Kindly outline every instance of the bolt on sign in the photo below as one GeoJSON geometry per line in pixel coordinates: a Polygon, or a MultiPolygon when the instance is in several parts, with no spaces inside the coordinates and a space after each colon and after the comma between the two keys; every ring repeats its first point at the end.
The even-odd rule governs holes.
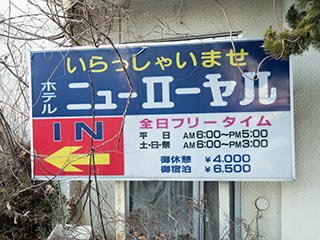
{"type": "Polygon", "coordinates": [[[241,181],[254,180],[258,181],[269,180],[287,181],[295,178],[293,135],[293,102],[289,68],[289,62],[265,58],[261,40],[236,40],[233,47],[230,41],[196,40],[163,43],[118,45],[116,50],[111,47],[62,49],[30,51],[32,111],[32,171],[34,179],[63,178],[83,178],[95,173],[99,178],[119,180],[229,180],[241,181]]]}

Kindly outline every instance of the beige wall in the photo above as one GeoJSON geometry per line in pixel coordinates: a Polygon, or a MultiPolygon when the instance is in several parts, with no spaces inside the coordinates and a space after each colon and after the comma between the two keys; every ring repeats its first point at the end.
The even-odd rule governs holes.
{"type": "MultiPolygon", "coordinates": [[[[293,183],[282,183],[281,206],[281,219],[282,223],[281,240],[315,239],[319,239],[320,233],[320,222],[317,220],[320,214],[320,208],[319,204],[320,200],[320,180],[319,175],[320,163],[319,159],[320,151],[320,104],[320,97],[319,93],[320,87],[320,70],[318,62],[320,58],[320,52],[312,49],[301,56],[292,57],[292,76],[294,84],[295,123],[296,169],[296,181],[293,183]]],[[[294,1],[285,1],[285,9],[288,9],[293,2],[294,1]]]]}
{"type": "MultiPolygon", "coordinates": [[[[296,156],[296,182],[241,182],[241,217],[251,224],[254,231],[258,230],[262,239],[274,240],[286,240],[317,239],[320,235],[320,224],[318,218],[320,214],[320,184],[319,175],[320,163],[318,159],[320,154],[320,104],[320,70],[318,62],[320,58],[320,52],[312,50],[301,56],[292,58],[292,76],[294,85],[296,156]],[[269,206],[267,210],[259,213],[259,218],[256,222],[257,212],[255,202],[260,196],[268,200],[269,206]]],[[[127,18],[121,20],[121,32],[115,42],[127,42],[144,41],[167,38],[180,38],[198,35],[206,35],[229,32],[230,27],[227,23],[220,6],[216,1],[202,0],[198,1],[188,0],[160,0],[156,1],[146,0],[126,0],[127,9],[121,13],[127,18]]],[[[284,21],[283,14],[292,2],[288,1],[254,0],[249,1],[237,0],[221,1],[230,20],[233,31],[242,31],[244,37],[262,37],[268,26],[273,25],[277,29],[276,15],[280,24],[284,21]],[[276,9],[272,6],[275,1],[276,9]]]]}
{"type": "MultiPolygon", "coordinates": [[[[133,0],[130,4],[127,26],[123,28],[122,41],[145,41],[152,39],[183,37],[198,35],[207,35],[221,33],[229,33],[230,27],[226,20],[221,7],[217,2],[210,0],[202,0],[198,1],[186,0],[157,1],[133,0]]],[[[241,184],[241,205],[242,218],[251,225],[253,231],[257,230],[256,220],[257,212],[255,205],[255,200],[259,197],[263,197],[269,201],[269,208],[265,211],[261,213],[262,218],[259,218],[258,224],[259,234],[267,239],[280,239],[281,231],[281,183],[262,183],[246,182],[241,184]]],[[[262,38],[265,31],[269,25],[277,26],[274,12],[279,17],[278,21],[282,24],[282,5],[281,1],[274,1],[277,2],[275,12],[273,6],[273,1],[251,1],[230,0],[221,2],[228,16],[233,31],[243,31],[243,37],[249,38],[252,37],[258,37],[262,38]]]]}
{"type": "MultiPolygon", "coordinates": [[[[128,17],[122,29],[122,41],[140,41],[152,39],[170,38],[218,33],[229,32],[230,27],[227,23],[220,5],[215,0],[200,0],[196,1],[190,0],[161,0],[157,1],[143,0],[127,0],[127,4],[129,8],[127,12],[128,17]]],[[[237,0],[220,1],[230,19],[233,31],[243,31],[245,37],[262,37],[265,30],[269,25],[277,26],[274,16],[276,12],[282,24],[282,6],[281,1],[276,1],[276,11],[273,10],[273,1],[257,1],[253,0],[249,1],[237,0]]]]}
{"type": "MultiPolygon", "coordinates": [[[[320,234],[320,228],[318,218],[320,214],[320,185],[319,174],[320,164],[319,158],[320,132],[320,93],[320,70],[318,63],[320,56],[319,51],[310,51],[299,57],[292,57],[292,74],[294,85],[296,156],[296,172],[297,178],[295,182],[282,183],[268,182],[245,182],[241,184],[241,205],[242,217],[256,229],[255,220],[257,213],[255,206],[255,201],[259,196],[267,199],[270,207],[264,212],[258,222],[259,233],[267,239],[281,239],[285,240],[316,239],[320,234]]],[[[129,14],[127,25],[123,28],[122,41],[141,41],[151,39],[181,37],[191,35],[211,34],[230,31],[218,2],[203,0],[198,1],[184,0],[158,1],[134,0],[130,1],[129,14]]],[[[230,0],[221,2],[229,16],[233,31],[243,31],[243,37],[262,37],[265,30],[270,24],[277,28],[276,14],[281,25],[283,21],[283,14],[293,1],[285,1],[282,8],[282,1],[251,1],[230,0]],[[274,11],[273,2],[276,2],[276,11],[274,11]]]]}
{"type": "Polygon", "coordinates": [[[294,84],[295,104],[295,130],[296,152],[296,181],[293,183],[282,183],[281,205],[282,209],[282,240],[314,239],[318,239],[320,235],[320,223],[318,220],[320,213],[320,180],[319,175],[320,163],[319,159],[320,151],[320,96],[319,92],[320,88],[320,70],[318,62],[320,58],[320,52],[313,50],[305,53],[302,57],[292,57],[292,68],[294,84]]]}

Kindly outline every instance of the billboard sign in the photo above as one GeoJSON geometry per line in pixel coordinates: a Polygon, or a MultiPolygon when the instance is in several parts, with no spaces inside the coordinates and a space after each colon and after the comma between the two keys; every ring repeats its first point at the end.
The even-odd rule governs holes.
{"type": "Polygon", "coordinates": [[[230,41],[197,40],[161,43],[118,45],[116,49],[110,47],[63,49],[34,51],[30,53],[32,111],[32,171],[35,179],[62,178],[82,178],[94,173],[101,178],[124,180],[294,180],[293,128],[292,89],[289,71],[289,62],[267,59],[262,47],[262,40],[236,40],[233,47],[230,41]]]}

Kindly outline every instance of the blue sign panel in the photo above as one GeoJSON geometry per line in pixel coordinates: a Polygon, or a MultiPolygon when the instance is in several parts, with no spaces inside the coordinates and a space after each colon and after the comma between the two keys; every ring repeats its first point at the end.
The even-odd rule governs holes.
{"type": "Polygon", "coordinates": [[[57,175],[78,177],[88,174],[86,155],[91,148],[86,145],[94,143],[94,147],[98,150],[101,168],[98,172],[101,177],[120,179],[207,180],[294,180],[293,127],[291,87],[288,61],[279,61],[267,57],[263,50],[261,40],[236,40],[233,47],[230,41],[218,41],[198,40],[164,43],[120,45],[115,49],[111,47],[84,48],[38,51],[31,51],[31,83],[33,132],[34,168],[34,176],[39,179],[57,175]],[[77,164],[69,163],[69,159],[77,159],[77,164]]]}
{"type": "Polygon", "coordinates": [[[125,108],[130,91],[129,80],[133,88],[127,115],[156,114],[191,113],[235,112],[260,111],[287,111],[290,107],[288,61],[266,60],[259,69],[260,76],[256,75],[259,64],[266,56],[261,47],[262,41],[235,41],[236,53],[230,42],[192,43],[175,43],[163,45],[129,46],[120,46],[118,50],[119,54],[112,48],[99,48],[38,52],[32,52],[32,89],[33,117],[91,116],[94,105],[96,116],[113,115],[122,115],[125,108]]]}

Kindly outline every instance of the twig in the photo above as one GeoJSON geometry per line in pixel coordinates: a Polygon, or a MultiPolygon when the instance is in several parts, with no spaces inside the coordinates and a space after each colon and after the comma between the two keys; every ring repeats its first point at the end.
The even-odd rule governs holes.
{"type": "MultiPolygon", "coordinates": [[[[91,166],[93,166],[94,176],[97,194],[98,207],[99,215],[102,231],[103,231],[104,239],[107,240],[107,233],[106,235],[104,224],[103,217],[101,209],[101,204],[99,188],[96,170],[95,157],[94,153],[95,155],[94,141],[93,136],[91,136],[90,147],[90,166],[89,171],[90,171],[89,175],[89,179],[90,179],[91,173],[91,166]]],[[[88,73],[90,81],[90,83],[92,91],[92,106],[93,104],[92,111],[92,130],[95,131],[95,104],[93,79],[92,78],[90,70],[88,73]]]]}

